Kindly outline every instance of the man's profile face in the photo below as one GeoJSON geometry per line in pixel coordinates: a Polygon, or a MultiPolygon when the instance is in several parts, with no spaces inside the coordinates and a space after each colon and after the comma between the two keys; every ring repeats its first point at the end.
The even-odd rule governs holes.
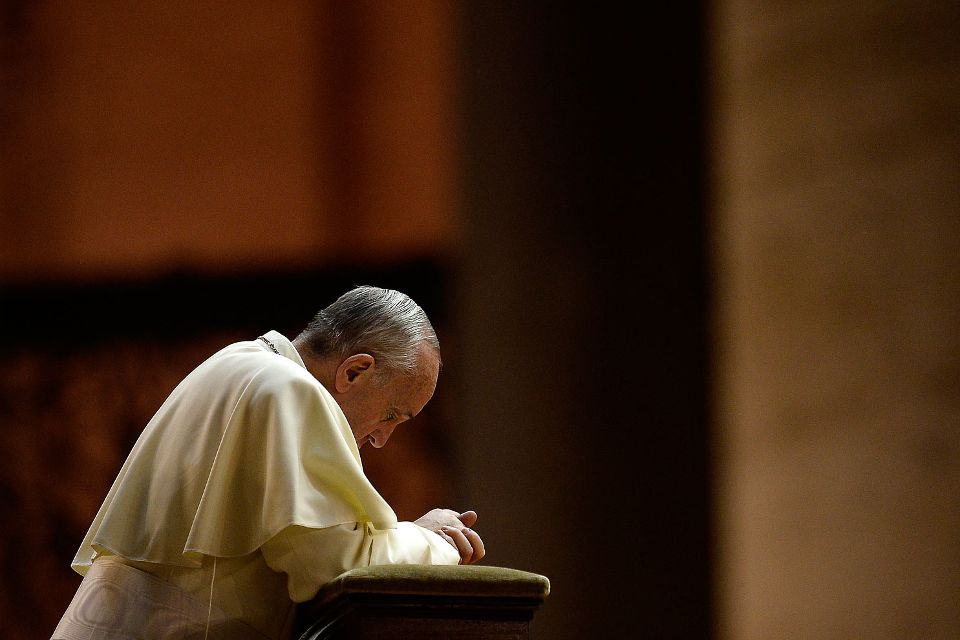
{"type": "Polygon", "coordinates": [[[397,425],[416,416],[431,399],[436,387],[439,370],[439,359],[435,351],[424,342],[417,370],[411,375],[393,374],[385,381],[376,379],[373,375],[365,376],[363,380],[357,380],[349,392],[341,396],[338,401],[353,431],[358,447],[362,447],[369,442],[376,448],[384,447],[397,425]]]}

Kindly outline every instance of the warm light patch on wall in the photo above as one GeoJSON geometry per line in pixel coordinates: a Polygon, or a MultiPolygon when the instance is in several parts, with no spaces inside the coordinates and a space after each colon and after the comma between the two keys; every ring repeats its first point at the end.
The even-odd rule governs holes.
{"type": "Polygon", "coordinates": [[[60,3],[56,11],[28,7],[9,31],[12,76],[24,80],[8,88],[7,158],[0,172],[0,280],[118,277],[158,274],[174,268],[212,272],[313,266],[343,259],[364,261],[442,253],[451,239],[454,212],[454,83],[452,8],[443,2],[323,4],[290,0],[271,4],[60,3]]]}

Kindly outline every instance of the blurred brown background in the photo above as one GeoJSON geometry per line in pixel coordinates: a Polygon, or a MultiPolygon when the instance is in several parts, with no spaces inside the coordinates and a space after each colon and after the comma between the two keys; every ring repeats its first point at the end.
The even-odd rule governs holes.
{"type": "Polygon", "coordinates": [[[404,519],[440,504],[477,509],[490,563],[550,576],[554,591],[534,622],[535,638],[960,638],[960,349],[957,329],[960,312],[960,10],[955,2],[684,3],[635,11],[526,3],[397,2],[133,3],[68,1],[2,3],[0,106],[0,445],[7,456],[0,470],[0,637],[47,638],[79,582],[68,563],[130,446],[162,400],[185,373],[222,345],[273,329],[294,335],[317,309],[354,284],[393,286],[412,294],[436,321],[446,363],[435,401],[382,451],[364,453],[370,476],[404,519]]]}

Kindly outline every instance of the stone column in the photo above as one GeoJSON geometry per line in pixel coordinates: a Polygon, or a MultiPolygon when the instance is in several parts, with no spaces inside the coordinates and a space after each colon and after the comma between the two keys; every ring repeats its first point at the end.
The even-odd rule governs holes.
{"type": "Polygon", "coordinates": [[[718,342],[715,416],[719,558],[717,588],[720,638],[729,639],[960,638],[960,152],[960,6],[953,2],[779,3],[718,2],[713,27],[715,259],[718,342]]]}

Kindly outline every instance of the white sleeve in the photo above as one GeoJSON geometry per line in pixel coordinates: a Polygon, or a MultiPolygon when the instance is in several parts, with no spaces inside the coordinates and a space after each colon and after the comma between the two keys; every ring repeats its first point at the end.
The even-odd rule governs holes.
{"type": "Polygon", "coordinates": [[[289,595],[294,602],[301,602],[311,599],[323,585],[347,570],[363,566],[383,564],[459,564],[459,552],[438,535],[411,522],[399,522],[396,529],[377,530],[369,523],[355,523],[316,529],[290,525],[260,548],[270,569],[287,574],[289,595]]]}

